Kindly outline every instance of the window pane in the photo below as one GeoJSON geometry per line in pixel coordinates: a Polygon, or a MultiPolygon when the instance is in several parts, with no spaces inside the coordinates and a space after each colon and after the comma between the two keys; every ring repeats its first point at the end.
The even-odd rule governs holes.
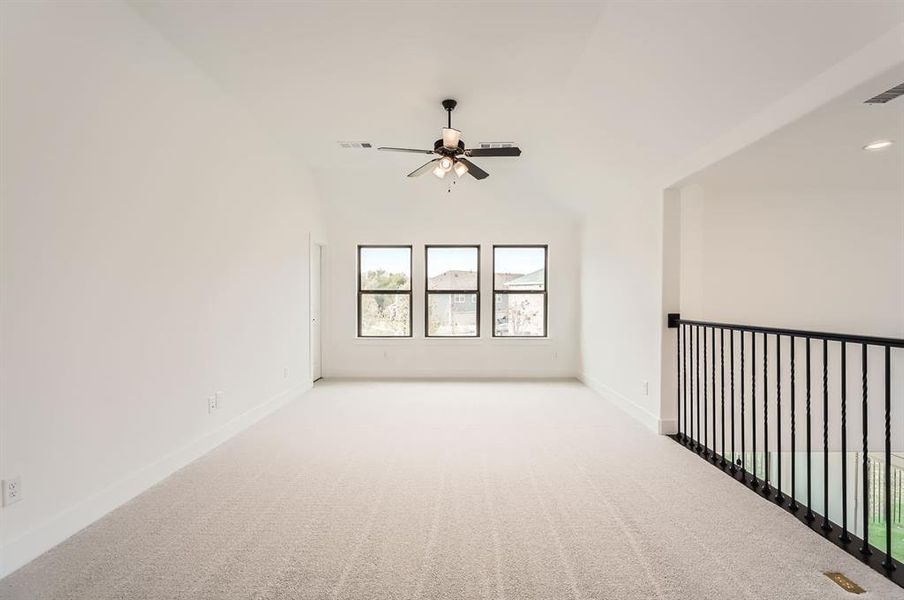
{"type": "Polygon", "coordinates": [[[361,294],[361,336],[410,336],[410,296],[406,294],[361,294]]]}
{"type": "Polygon", "coordinates": [[[391,248],[363,247],[360,250],[360,273],[362,290],[411,290],[410,274],[411,264],[411,249],[406,247],[391,248]]]}
{"type": "Polygon", "coordinates": [[[478,251],[477,247],[459,248],[445,248],[427,247],[427,285],[429,290],[478,290],[478,251]]]}
{"type": "Polygon", "coordinates": [[[496,247],[494,251],[494,285],[496,290],[543,290],[545,285],[545,248],[521,247],[496,247]]]}
{"type": "Polygon", "coordinates": [[[477,336],[477,294],[427,294],[428,321],[427,334],[431,336],[477,336]]]}
{"type": "Polygon", "coordinates": [[[496,294],[495,304],[494,329],[496,336],[544,336],[545,308],[545,294],[496,294]]]}

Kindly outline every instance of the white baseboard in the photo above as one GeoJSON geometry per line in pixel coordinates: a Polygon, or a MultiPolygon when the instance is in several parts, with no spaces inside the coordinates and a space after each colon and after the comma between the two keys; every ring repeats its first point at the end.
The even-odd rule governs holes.
{"type": "Polygon", "coordinates": [[[440,368],[428,369],[412,369],[403,371],[390,369],[371,372],[363,372],[359,370],[349,370],[337,369],[326,372],[323,378],[333,380],[393,380],[397,381],[462,380],[496,380],[500,381],[515,380],[555,380],[574,379],[578,377],[573,370],[566,369],[551,371],[539,372],[535,369],[497,369],[489,373],[484,369],[476,369],[472,368],[458,369],[453,366],[445,366],[440,368]]]}
{"type": "Polygon", "coordinates": [[[580,378],[576,375],[568,373],[558,375],[526,375],[521,372],[501,372],[493,376],[468,374],[468,372],[459,372],[444,370],[426,371],[416,375],[395,376],[391,375],[353,375],[333,374],[325,376],[324,380],[335,383],[336,382],[550,382],[573,381],[580,378]]]}
{"type": "Polygon", "coordinates": [[[584,384],[595,392],[621,409],[640,422],[649,429],[659,434],[672,432],[670,428],[675,426],[674,419],[662,420],[655,414],[637,404],[627,397],[585,373],[580,373],[579,378],[584,384]]]}
{"type": "Polygon", "coordinates": [[[309,382],[296,388],[285,390],[266,401],[237,416],[219,428],[203,435],[199,438],[126,476],[97,493],[64,510],[46,521],[4,544],[0,566],[1,579],[159,482],[304,393],[313,387],[309,382]]]}
{"type": "Polygon", "coordinates": [[[659,419],[659,433],[663,435],[667,435],[674,434],[678,432],[678,424],[677,419],[672,418],[668,419],[659,419]]]}

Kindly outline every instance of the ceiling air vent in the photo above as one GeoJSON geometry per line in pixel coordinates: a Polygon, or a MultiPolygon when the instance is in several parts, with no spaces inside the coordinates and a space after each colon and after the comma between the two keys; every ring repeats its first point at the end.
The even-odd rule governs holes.
{"type": "Polygon", "coordinates": [[[343,148],[354,149],[367,149],[372,148],[372,144],[368,142],[344,141],[340,141],[336,142],[343,148]]]}
{"type": "Polygon", "coordinates": [[[884,104],[900,96],[904,95],[904,82],[865,101],[865,103],[876,104],[884,104]]]}
{"type": "Polygon", "coordinates": [[[480,142],[478,147],[482,149],[495,148],[509,148],[516,147],[516,144],[513,142],[480,142]]]}

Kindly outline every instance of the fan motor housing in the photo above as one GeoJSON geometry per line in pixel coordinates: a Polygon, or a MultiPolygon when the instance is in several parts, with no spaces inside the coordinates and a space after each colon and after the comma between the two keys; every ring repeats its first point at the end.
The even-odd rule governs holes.
{"type": "Polygon", "coordinates": [[[437,139],[434,145],[434,152],[441,155],[448,156],[455,156],[463,153],[465,148],[464,142],[461,140],[459,140],[457,149],[446,148],[443,144],[443,139],[437,139]]]}

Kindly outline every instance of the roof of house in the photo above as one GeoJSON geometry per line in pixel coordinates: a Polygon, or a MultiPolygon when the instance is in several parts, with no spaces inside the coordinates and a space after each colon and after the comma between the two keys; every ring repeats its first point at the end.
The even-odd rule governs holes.
{"type": "Polygon", "coordinates": [[[499,289],[507,286],[508,282],[520,278],[523,274],[513,273],[495,273],[494,280],[495,288],[499,289]]]}
{"type": "Polygon", "coordinates": [[[517,287],[540,286],[545,285],[545,269],[539,269],[535,271],[505,282],[506,287],[517,287]]]}
{"type": "Polygon", "coordinates": [[[447,289],[451,290],[462,289],[471,289],[475,288],[476,272],[472,271],[458,270],[449,270],[429,278],[428,283],[430,289],[447,289]]]}

